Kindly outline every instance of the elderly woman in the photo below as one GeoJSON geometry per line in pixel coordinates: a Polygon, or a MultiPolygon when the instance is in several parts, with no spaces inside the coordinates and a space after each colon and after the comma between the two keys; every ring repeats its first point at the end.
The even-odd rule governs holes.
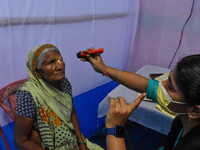
{"type": "Polygon", "coordinates": [[[44,44],[36,47],[31,50],[28,55],[27,60],[28,76],[29,74],[28,81],[20,89],[17,94],[16,108],[15,113],[14,138],[15,144],[19,149],[27,149],[42,150],[46,149],[67,150],[89,150],[87,149],[96,150],[103,149],[84,138],[80,131],[77,115],[73,105],[72,96],[71,86],[69,81],[65,76],[65,64],[61,55],[58,49],[54,45],[48,44],[44,44]]]}

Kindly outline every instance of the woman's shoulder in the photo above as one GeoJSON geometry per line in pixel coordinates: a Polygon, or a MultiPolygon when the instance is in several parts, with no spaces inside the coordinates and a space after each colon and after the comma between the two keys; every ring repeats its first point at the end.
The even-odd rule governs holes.
{"type": "Polygon", "coordinates": [[[32,95],[29,91],[21,90],[17,92],[16,98],[16,102],[15,113],[22,116],[29,118],[35,118],[36,114],[36,105],[32,95]]]}
{"type": "Polygon", "coordinates": [[[16,107],[23,106],[32,106],[30,107],[35,108],[35,104],[36,105],[33,97],[31,93],[31,92],[25,90],[21,90],[17,92],[16,97],[16,107]]]}
{"type": "Polygon", "coordinates": [[[22,99],[33,98],[31,92],[24,90],[19,90],[16,95],[17,99],[20,99],[18,98],[22,99]]]}
{"type": "Polygon", "coordinates": [[[190,131],[188,131],[190,132],[186,134],[185,137],[186,140],[191,140],[192,143],[198,141],[199,145],[199,150],[200,148],[200,141],[199,143],[200,139],[200,125],[199,125],[195,127],[190,131]]]}
{"type": "Polygon", "coordinates": [[[200,126],[197,126],[188,133],[181,139],[180,143],[177,144],[177,150],[200,150],[200,126]]]}

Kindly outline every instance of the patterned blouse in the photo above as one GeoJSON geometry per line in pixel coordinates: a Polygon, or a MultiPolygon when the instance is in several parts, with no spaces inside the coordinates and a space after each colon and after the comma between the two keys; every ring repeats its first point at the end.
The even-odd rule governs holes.
{"type": "MultiPolygon", "coordinates": [[[[39,130],[37,120],[36,114],[37,116],[37,110],[35,102],[33,98],[33,97],[30,92],[26,91],[19,91],[16,97],[16,104],[15,113],[22,116],[32,119],[34,119],[33,125],[33,129],[37,131],[39,130]]],[[[61,83],[61,91],[72,96],[72,90],[71,85],[67,78],[64,78],[61,83]]]]}

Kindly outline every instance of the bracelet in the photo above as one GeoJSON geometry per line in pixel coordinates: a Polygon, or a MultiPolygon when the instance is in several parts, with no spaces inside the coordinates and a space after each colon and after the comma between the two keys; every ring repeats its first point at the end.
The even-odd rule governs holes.
{"type": "Polygon", "coordinates": [[[103,75],[106,75],[104,76],[109,77],[106,72],[107,67],[106,65],[103,73],[103,75]]]}
{"type": "Polygon", "coordinates": [[[117,71],[113,80],[114,82],[116,80],[119,72],[119,69],[117,69],[117,71]]]}
{"type": "Polygon", "coordinates": [[[86,144],[86,142],[82,141],[78,141],[78,145],[82,144],[86,144]]]}

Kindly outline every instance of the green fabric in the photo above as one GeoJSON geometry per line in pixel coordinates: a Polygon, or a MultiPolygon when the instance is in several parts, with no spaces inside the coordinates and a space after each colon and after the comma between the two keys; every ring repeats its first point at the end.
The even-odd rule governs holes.
{"type": "Polygon", "coordinates": [[[32,71],[32,59],[37,49],[43,45],[39,45],[31,50],[28,55],[27,59],[28,79],[28,83],[27,81],[21,89],[22,90],[30,91],[35,101],[37,99],[36,103],[37,105],[37,101],[45,107],[45,111],[48,108],[52,109],[56,115],[60,118],[67,124],[70,129],[73,129],[73,126],[71,122],[70,123],[70,119],[72,108],[72,100],[71,96],[65,93],[58,90],[44,81],[43,79],[36,77],[32,71]]]}
{"type": "Polygon", "coordinates": [[[65,93],[58,90],[41,79],[36,79],[33,75],[31,71],[29,69],[28,74],[29,72],[29,78],[28,80],[20,90],[24,90],[29,91],[32,95],[36,103],[36,105],[40,104],[43,105],[44,109],[46,110],[49,108],[54,111],[55,114],[66,123],[69,128],[73,130],[73,126],[71,122],[70,123],[70,119],[72,108],[72,100],[71,96],[65,93]]]}
{"type": "Polygon", "coordinates": [[[164,150],[164,147],[159,147],[158,150],[164,150]]]}
{"type": "Polygon", "coordinates": [[[152,99],[153,101],[157,102],[157,93],[159,82],[155,80],[151,79],[149,79],[147,88],[146,93],[147,91],[147,97],[148,99],[152,99]]]}
{"type": "Polygon", "coordinates": [[[175,142],[173,149],[175,149],[175,148],[177,144],[181,138],[183,132],[183,128],[182,128],[175,142]]]}
{"type": "Polygon", "coordinates": [[[51,148],[56,146],[57,145],[55,141],[56,128],[59,128],[59,131],[65,130],[64,131],[66,134],[71,136],[71,146],[67,146],[68,150],[74,148],[77,144],[76,136],[73,133],[73,129],[74,131],[73,125],[70,120],[72,109],[72,97],[69,95],[65,93],[58,90],[44,81],[43,79],[37,77],[35,72],[32,72],[32,59],[35,54],[35,53],[39,47],[43,46],[44,45],[39,45],[31,50],[28,55],[27,59],[28,79],[28,81],[19,89],[22,90],[29,91],[32,95],[38,109],[37,112],[38,124],[42,140],[44,147],[48,147],[51,148]],[[49,115],[47,115],[46,119],[48,119],[48,122],[45,122],[43,117],[41,115],[41,110],[47,113],[51,110],[52,110],[59,119],[57,120],[61,119],[61,127],[57,127],[53,121],[53,117],[49,117],[49,115]],[[70,130],[66,130],[66,128],[68,129],[70,130]]]}
{"type": "Polygon", "coordinates": [[[102,148],[98,145],[91,142],[87,139],[86,138],[86,143],[87,147],[91,150],[103,150],[103,148],[102,148]]]}

